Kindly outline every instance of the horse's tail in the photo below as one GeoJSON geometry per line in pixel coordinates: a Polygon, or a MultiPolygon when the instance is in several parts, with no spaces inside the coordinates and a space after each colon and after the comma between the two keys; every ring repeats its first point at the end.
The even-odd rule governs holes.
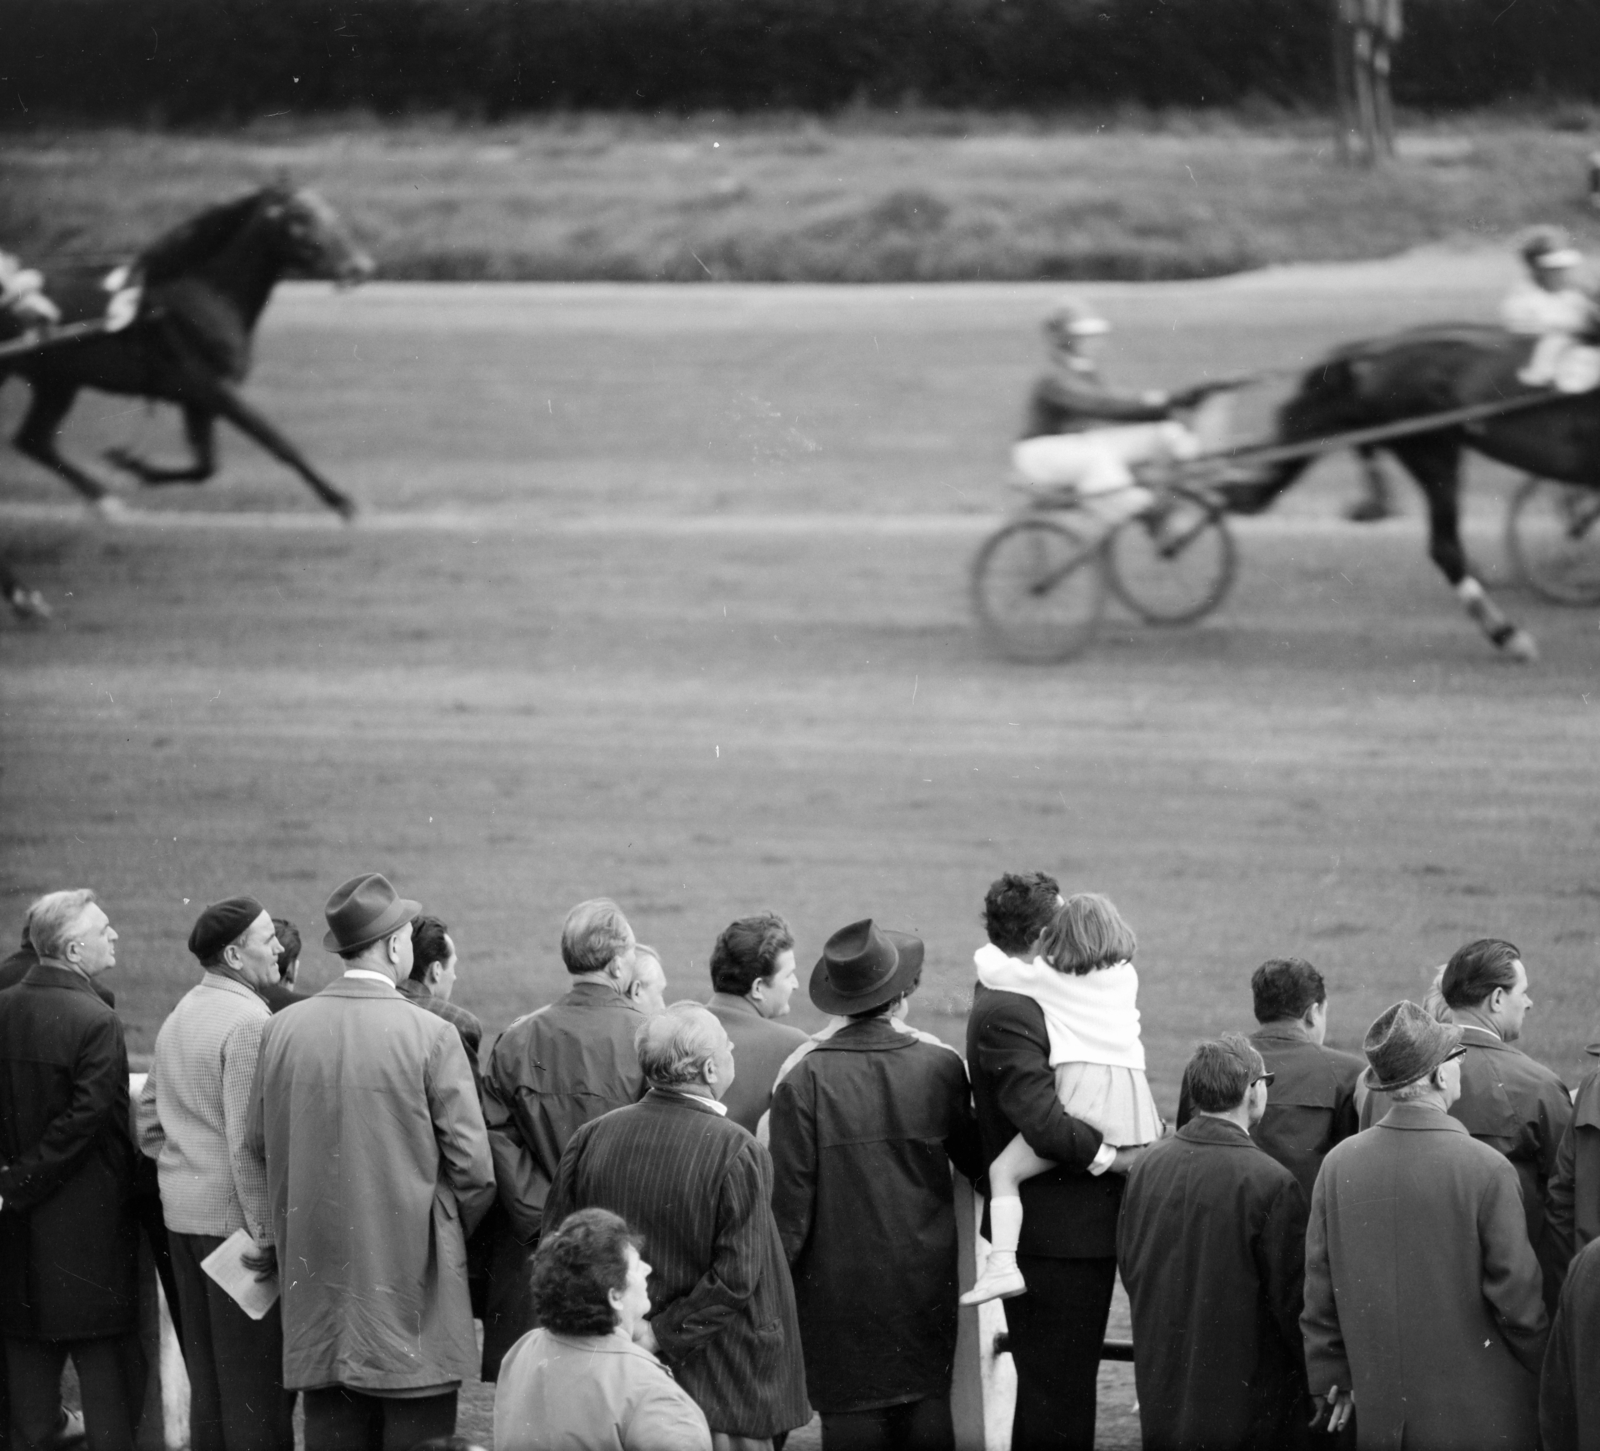
{"type": "MultiPolygon", "coordinates": [[[[1277,408],[1273,442],[1280,445],[1295,445],[1330,436],[1359,424],[1363,406],[1355,357],[1341,349],[1303,373],[1297,391],[1277,408]]],[[[1307,469],[1317,455],[1313,452],[1266,466],[1259,477],[1230,489],[1230,505],[1235,512],[1254,513],[1264,510],[1307,469]]]]}

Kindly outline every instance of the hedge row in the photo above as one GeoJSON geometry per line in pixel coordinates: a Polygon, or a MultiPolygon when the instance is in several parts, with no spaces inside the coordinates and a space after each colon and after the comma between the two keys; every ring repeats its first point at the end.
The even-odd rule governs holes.
{"type": "MultiPolygon", "coordinates": [[[[669,110],[793,108],[824,112],[855,103],[1035,110],[1132,102],[1154,107],[1229,105],[1254,96],[1285,105],[1326,104],[1329,88],[1328,0],[363,0],[0,0],[0,120],[40,116],[187,123],[359,108],[376,112],[443,111],[492,116],[554,109],[669,110]]],[[[1600,2],[1575,0],[1406,0],[1407,36],[1396,57],[1395,90],[1401,103],[1434,108],[1487,104],[1531,96],[1600,100],[1600,2]]]]}

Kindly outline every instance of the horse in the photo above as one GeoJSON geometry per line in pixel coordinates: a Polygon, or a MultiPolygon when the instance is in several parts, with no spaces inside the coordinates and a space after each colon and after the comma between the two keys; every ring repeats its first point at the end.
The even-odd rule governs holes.
{"type": "MultiPolygon", "coordinates": [[[[1516,404],[1514,411],[1462,421],[1378,443],[1416,480],[1426,498],[1429,518],[1429,553],[1472,618],[1503,655],[1523,661],[1537,658],[1536,642],[1489,598],[1466,557],[1459,530],[1462,453],[1467,449],[1530,473],[1573,484],[1600,488],[1600,391],[1569,393],[1530,388],[1518,378],[1537,340],[1487,325],[1428,325],[1342,346],[1302,375],[1298,389],[1277,411],[1275,444],[1292,445],[1354,431],[1502,401],[1516,404]]],[[[1316,456],[1313,452],[1281,461],[1256,478],[1228,489],[1233,512],[1258,513],[1301,475],[1316,456]]]]}
{"type": "Polygon", "coordinates": [[[146,486],[203,483],[217,472],[215,420],[223,417],[300,475],[320,499],[348,520],[356,514],[355,502],[319,473],[291,442],[237,392],[250,369],[253,331],[277,282],[286,275],[328,279],[351,286],[371,275],[375,265],[350,237],[334,210],[316,192],[279,182],[209,209],[157,238],[126,268],[123,298],[138,301],[129,320],[108,312],[107,283],[84,279],[50,291],[64,318],[62,334],[18,355],[0,357],[0,384],[13,372],[31,384],[32,402],[13,441],[19,451],[55,472],[92,504],[111,514],[121,507],[103,481],[59,452],[55,437],[81,388],[175,403],[181,410],[192,459],[176,466],[153,463],[126,449],[110,450],[105,459],[146,486]]]}

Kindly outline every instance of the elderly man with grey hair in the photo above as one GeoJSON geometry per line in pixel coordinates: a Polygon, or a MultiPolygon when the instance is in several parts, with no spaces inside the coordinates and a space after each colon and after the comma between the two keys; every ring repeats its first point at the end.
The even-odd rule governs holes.
{"type": "Polygon", "coordinates": [[[1306,1243],[1305,1301],[1302,1322],[1310,1390],[1328,1403],[1330,1431],[1338,1431],[1355,1411],[1361,1446],[1532,1447],[1538,1443],[1538,1375],[1548,1332],[1538,1263],[1528,1240],[1517,1173],[1503,1154],[1475,1139],[1449,1111],[1461,1092],[1462,1029],[1439,1023],[1422,1006],[1403,1000],[1382,1013],[1366,1034],[1367,1084],[1388,1094],[1393,1105],[1376,1127],[1345,1140],[1329,1151],[1314,1187],[1306,1243]]]}
{"type": "Polygon", "coordinates": [[[650,1089],[643,1100],[580,1127],[566,1148],[545,1207],[552,1223],[581,1208],[602,1207],[622,1216],[644,1237],[652,1255],[651,1313],[634,1337],[661,1357],[704,1411],[718,1451],[754,1451],[809,1420],[795,1298],[771,1205],[774,1177],[769,1152],[728,1116],[721,1101],[736,1073],[732,1045],[722,1024],[702,1005],[680,1001],[643,1023],[636,1035],[638,1061],[650,1089]]]}
{"type": "Polygon", "coordinates": [[[46,1451],[60,1426],[60,1377],[69,1355],[78,1373],[87,1435],[94,1451],[132,1451],[144,1393],[144,1363],[138,1340],[137,1237],[130,1204],[135,1160],[130,1134],[128,1064],[122,1024],[94,989],[94,980],[115,965],[117,934],[91,890],[53,891],[33,904],[27,930],[40,958],[17,986],[0,994],[0,1323],[10,1397],[13,1451],[46,1451]]]}
{"type": "Polygon", "coordinates": [[[619,906],[608,898],[581,901],[566,914],[559,949],[572,986],[559,1000],[517,1019],[493,1041],[482,1064],[481,1092],[500,1196],[484,1318],[482,1377],[494,1381],[504,1353],[534,1325],[527,1281],[531,1259],[545,1220],[545,1200],[568,1140],[586,1122],[638,1100],[645,1088],[633,1040],[646,1015],[635,998],[638,950],[633,930],[619,906]]]}

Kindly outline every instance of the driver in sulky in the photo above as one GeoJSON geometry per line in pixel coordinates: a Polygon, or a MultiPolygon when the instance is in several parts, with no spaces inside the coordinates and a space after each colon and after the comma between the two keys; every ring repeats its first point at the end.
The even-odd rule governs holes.
{"type": "Polygon", "coordinates": [[[0,250],[0,338],[8,338],[59,322],[61,313],[44,291],[44,278],[39,271],[24,266],[20,259],[0,250]]]}
{"type": "Polygon", "coordinates": [[[1600,384],[1600,353],[1593,345],[1600,340],[1600,306],[1591,283],[1583,278],[1583,257],[1558,227],[1542,226],[1531,230],[1518,249],[1526,274],[1501,303],[1501,321],[1509,331],[1538,338],[1527,363],[1517,376],[1525,384],[1553,386],[1564,392],[1583,392],[1600,384]]]}
{"type": "Polygon", "coordinates": [[[1118,390],[1103,381],[1094,356],[1100,340],[1110,332],[1110,324],[1078,298],[1060,299],[1047,314],[1042,325],[1050,361],[1050,369],[1039,377],[1030,396],[1023,434],[1012,450],[1013,467],[1032,486],[1074,488],[1080,508],[1108,531],[1149,507],[1154,497],[1135,477],[1139,466],[1188,460],[1200,452],[1196,435],[1173,414],[1198,402],[1201,394],[1118,390]]]}

